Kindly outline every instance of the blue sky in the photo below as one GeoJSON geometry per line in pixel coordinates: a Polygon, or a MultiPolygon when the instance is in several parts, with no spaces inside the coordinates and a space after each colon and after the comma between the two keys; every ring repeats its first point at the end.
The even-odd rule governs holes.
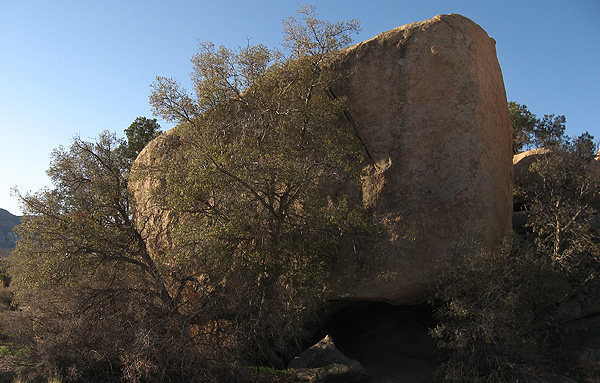
{"type": "MultiPolygon", "coordinates": [[[[212,41],[216,44],[234,47],[250,42],[276,46],[281,42],[281,20],[295,14],[296,9],[305,2],[279,0],[163,1],[92,1],[0,0],[0,177],[0,207],[20,215],[18,203],[9,190],[16,185],[23,192],[38,189],[49,183],[45,175],[52,149],[60,145],[68,146],[74,134],[90,140],[104,129],[121,133],[138,116],[152,117],[148,102],[149,85],[157,75],[174,77],[183,84],[189,84],[190,59],[196,50],[198,41],[212,41]]],[[[535,114],[553,113],[566,115],[568,134],[575,135],[587,130],[600,140],[600,0],[490,1],[395,0],[389,1],[324,0],[311,2],[317,7],[320,18],[332,21],[357,18],[362,22],[362,31],[354,40],[358,42],[400,25],[429,18],[442,13],[460,13],[477,22],[494,38],[509,100],[527,104],[535,114]]]]}

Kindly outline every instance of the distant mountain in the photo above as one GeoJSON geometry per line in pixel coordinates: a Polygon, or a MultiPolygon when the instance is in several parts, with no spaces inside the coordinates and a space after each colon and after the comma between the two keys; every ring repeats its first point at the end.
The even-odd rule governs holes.
{"type": "Polygon", "coordinates": [[[15,246],[16,242],[16,238],[13,232],[12,233],[12,228],[17,225],[21,223],[21,218],[12,214],[6,210],[0,208],[0,250],[7,249],[12,250],[15,246]]]}

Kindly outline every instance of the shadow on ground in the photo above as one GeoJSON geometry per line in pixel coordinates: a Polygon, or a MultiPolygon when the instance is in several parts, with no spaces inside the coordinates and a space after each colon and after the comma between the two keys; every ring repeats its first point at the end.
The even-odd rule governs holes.
{"type": "Polygon", "coordinates": [[[431,383],[435,372],[442,360],[442,354],[427,331],[435,324],[431,309],[428,305],[402,306],[393,306],[385,303],[357,301],[334,313],[322,332],[331,335],[337,347],[348,356],[359,361],[367,369],[371,376],[369,383],[431,383]]]}

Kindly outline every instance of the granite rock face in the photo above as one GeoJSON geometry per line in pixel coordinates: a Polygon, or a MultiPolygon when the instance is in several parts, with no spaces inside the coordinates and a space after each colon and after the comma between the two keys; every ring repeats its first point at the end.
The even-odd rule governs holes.
{"type": "MultiPolygon", "coordinates": [[[[340,58],[331,64],[344,75],[344,79],[332,92],[337,96],[347,96],[349,105],[346,116],[354,125],[372,162],[366,166],[362,184],[362,202],[373,209],[386,229],[385,253],[378,267],[349,288],[330,282],[337,298],[385,301],[397,304],[410,304],[422,301],[438,270],[451,256],[453,249],[469,238],[476,238],[484,244],[490,244],[511,231],[512,205],[512,139],[502,74],[496,57],[495,43],[481,27],[461,15],[439,15],[423,22],[405,25],[343,50],[340,58]]],[[[147,237],[150,252],[157,257],[168,244],[168,229],[174,217],[152,201],[152,193],[165,184],[159,170],[150,177],[133,179],[131,188],[137,219],[147,237]]],[[[135,166],[175,171],[169,162],[174,152],[181,149],[176,128],[150,143],[138,157],[135,166]]],[[[333,275],[345,272],[343,264],[333,275]]]]}
{"type": "Polygon", "coordinates": [[[172,213],[168,211],[157,197],[165,192],[167,173],[171,171],[176,171],[175,154],[182,149],[180,137],[178,133],[179,128],[175,127],[164,133],[150,142],[140,153],[133,164],[128,189],[131,196],[136,225],[144,237],[149,254],[158,261],[159,266],[165,252],[172,244],[170,238],[170,229],[177,218],[172,213]]]}
{"type": "Polygon", "coordinates": [[[424,289],[430,285],[437,266],[447,260],[452,249],[468,238],[476,238],[484,243],[491,243],[511,231],[512,201],[512,138],[502,74],[496,57],[495,43],[481,27],[463,16],[450,14],[396,28],[344,50],[338,66],[348,77],[334,92],[349,97],[348,111],[369,153],[374,165],[363,179],[363,202],[372,207],[389,228],[389,257],[385,271],[366,280],[346,295],[350,299],[386,300],[392,303],[412,303],[421,299],[424,289]],[[397,227],[408,228],[415,239],[407,252],[397,227]]]}

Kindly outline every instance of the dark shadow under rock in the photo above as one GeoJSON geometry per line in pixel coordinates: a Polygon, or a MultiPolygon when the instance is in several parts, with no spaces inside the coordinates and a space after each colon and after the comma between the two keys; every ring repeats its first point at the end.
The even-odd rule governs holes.
{"type": "Polygon", "coordinates": [[[369,383],[432,383],[434,375],[442,360],[442,354],[429,334],[429,329],[435,325],[431,308],[427,305],[403,306],[392,306],[383,302],[352,302],[332,316],[324,331],[331,335],[340,351],[349,357],[358,361],[363,365],[371,377],[369,383]]]}

